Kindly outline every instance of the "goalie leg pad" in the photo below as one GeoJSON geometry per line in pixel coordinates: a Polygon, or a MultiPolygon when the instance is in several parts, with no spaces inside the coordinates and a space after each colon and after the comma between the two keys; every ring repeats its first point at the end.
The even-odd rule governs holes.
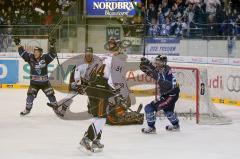
{"type": "Polygon", "coordinates": [[[142,125],[144,121],[144,114],[135,112],[126,112],[122,115],[120,115],[112,114],[108,115],[107,120],[107,124],[112,125],[127,125],[140,124],[142,125]]]}
{"type": "Polygon", "coordinates": [[[174,112],[170,111],[165,111],[167,112],[164,111],[165,116],[166,116],[173,126],[174,125],[178,125],[179,121],[179,119],[178,119],[176,114],[174,112]]]}
{"type": "Polygon", "coordinates": [[[156,117],[155,111],[157,110],[155,108],[151,103],[147,105],[146,104],[145,109],[146,119],[149,127],[155,127],[156,117]]]}

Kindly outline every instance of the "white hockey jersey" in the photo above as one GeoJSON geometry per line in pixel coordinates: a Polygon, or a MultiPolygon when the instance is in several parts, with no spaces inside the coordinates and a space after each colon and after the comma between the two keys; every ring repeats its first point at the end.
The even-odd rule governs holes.
{"type": "Polygon", "coordinates": [[[126,80],[124,74],[124,55],[120,55],[114,56],[110,54],[106,54],[108,55],[103,56],[103,64],[105,64],[104,75],[104,77],[108,79],[108,83],[112,88],[116,89],[120,89],[120,92],[123,97],[126,98],[129,96],[129,89],[128,89],[126,80]]]}
{"type": "Polygon", "coordinates": [[[93,55],[93,60],[90,64],[85,62],[85,58],[83,54],[82,59],[81,57],[78,65],[77,65],[75,70],[74,77],[75,82],[77,82],[82,78],[88,81],[90,79],[90,75],[93,70],[98,69],[101,65],[102,67],[102,61],[99,56],[93,55]]]}

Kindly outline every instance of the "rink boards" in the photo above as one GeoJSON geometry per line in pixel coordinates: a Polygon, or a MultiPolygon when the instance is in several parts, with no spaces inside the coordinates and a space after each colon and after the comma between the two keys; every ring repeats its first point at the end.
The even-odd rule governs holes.
{"type": "MultiPolygon", "coordinates": [[[[239,96],[240,90],[240,72],[239,74],[240,66],[217,65],[197,64],[175,63],[175,62],[169,64],[172,66],[179,66],[201,68],[208,68],[208,82],[207,84],[210,91],[211,98],[214,103],[222,103],[227,105],[231,105],[240,106],[240,100],[239,96]]],[[[29,65],[20,58],[13,57],[15,58],[0,58],[0,88],[6,88],[23,89],[28,87],[29,81],[29,65]]],[[[138,68],[139,63],[140,55],[129,55],[126,64],[126,78],[128,82],[129,87],[135,96],[154,96],[154,82],[150,79],[142,74],[142,73],[138,68]]],[[[61,92],[63,91],[67,91],[67,87],[69,75],[69,71],[70,72],[74,63],[77,64],[77,60],[69,62],[69,59],[74,57],[69,55],[65,57],[63,56],[60,60],[60,62],[63,66],[63,74],[60,70],[57,64],[57,61],[55,60],[48,66],[50,79],[55,89],[61,92]]],[[[194,100],[195,96],[191,94],[181,94],[181,97],[185,99],[194,100]]]]}

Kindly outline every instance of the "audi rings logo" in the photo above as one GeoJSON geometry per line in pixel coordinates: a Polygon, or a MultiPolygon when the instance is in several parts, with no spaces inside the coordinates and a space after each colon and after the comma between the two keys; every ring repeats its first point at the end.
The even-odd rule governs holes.
{"type": "Polygon", "coordinates": [[[240,92],[240,76],[236,76],[232,75],[228,77],[227,85],[227,89],[231,92],[240,92]]]}

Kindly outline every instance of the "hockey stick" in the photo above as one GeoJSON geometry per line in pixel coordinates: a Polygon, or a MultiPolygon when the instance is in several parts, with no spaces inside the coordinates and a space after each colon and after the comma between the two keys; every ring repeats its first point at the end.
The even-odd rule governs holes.
{"type": "Polygon", "coordinates": [[[76,96],[80,94],[77,92],[74,94],[69,98],[68,98],[59,105],[60,104],[57,104],[57,108],[54,104],[50,103],[47,103],[48,106],[54,109],[57,109],[67,102],[74,98],[76,96]]]}

